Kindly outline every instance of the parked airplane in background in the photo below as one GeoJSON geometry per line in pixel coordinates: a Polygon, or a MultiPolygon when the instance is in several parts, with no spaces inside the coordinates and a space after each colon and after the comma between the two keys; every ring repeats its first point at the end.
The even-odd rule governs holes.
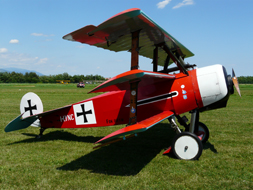
{"type": "Polygon", "coordinates": [[[122,12],[110,18],[98,26],[89,25],[64,36],[63,39],[84,43],[117,52],[120,51],[131,51],[131,60],[130,71],[125,72],[114,77],[93,89],[90,93],[103,92],[107,92],[77,103],[53,110],[44,112],[41,100],[35,93],[28,93],[21,99],[21,115],[8,124],[5,129],[6,132],[27,128],[37,120],[41,128],[39,138],[45,129],[50,128],[83,128],[108,126],[126,124],[125,127],[110,134],[95,143],[104,143],[98,147],[109,144],[113,142],[135,136],[139,133],[145,131],[156,124],[168,118],[172,128],[177,132],[170,148],[163,153],[172,151],[176,157],[180,159],[191,160],[197,159],[201,156],[203,147],[202,144],[208,140],[209,134],[209,130],[203,123],[199,122],[199,112],[225,107],[230,95],[234,93],[233,83],[240,95],[239,85],[233,71],[232,76],[228,75],[225,68],[221,65],[214,65],[195,69],[195,65],[186,64],[184,59],[195,55],[168,33],[145,14],[140,9],[134,8],[122,12]],[[145,71],[139,69],[139,55],[152,59],[153,71],[145,71]],[[191,112],[190,124],[187,124],[187,118],[179,116],[186,112],[191,112]],[[175,121],[175,117],[186,129],[183,133],[175,121]],[[162,70],[158,71],[158,65],[163,66],[162,70]],[[176,67],[168,67],[174,62],[176,67]]]}

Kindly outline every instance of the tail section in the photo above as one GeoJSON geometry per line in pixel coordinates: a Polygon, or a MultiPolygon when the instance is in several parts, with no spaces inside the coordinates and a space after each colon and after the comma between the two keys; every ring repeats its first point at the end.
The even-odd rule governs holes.
{"type": "Polygon", "coordinates": [[[38,95],[34,94],[36,93],[28,92],[22,98],[20,104],[20,109],[21,115],[20,115],[8,124],[5,128],[5,132],[9,132],[26,128],[30,126],[38,127],[40,126],[40,122],[38,118],[37,120],[37,117],[31,117],[29,116],[36,115],[43,112],[43,105],[41,100],[38,95]]]}

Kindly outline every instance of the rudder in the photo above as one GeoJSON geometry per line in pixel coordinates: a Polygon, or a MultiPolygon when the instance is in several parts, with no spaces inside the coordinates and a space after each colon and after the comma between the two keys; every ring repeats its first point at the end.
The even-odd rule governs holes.
{"type": "Polygon", "coordinates": [[[41,100],[38,95],[34,94],[36,93],[28,92],[22,98],[20,104],[20,109],[21,115],[20,115],[8,124],[5,128],[5,132],[9,132],[26,128],[30,126],[34,126],[36,127],[40,126],[40,122],[37,116],[31,117],[32,115],[36,115],[43,112],[43,105],[41,100]]]}

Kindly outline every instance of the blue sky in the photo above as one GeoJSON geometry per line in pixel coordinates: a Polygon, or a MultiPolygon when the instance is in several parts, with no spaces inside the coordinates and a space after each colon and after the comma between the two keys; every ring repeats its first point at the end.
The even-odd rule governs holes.
{"type": "MultiPolygon", "coordinates": [[[[130,53],[126,52],[121,52],[117,53],[83,44],[76,42],[67,41],[62,39],[62,36],[89,24],[98,25],[112,16],[124,10],[131,8],[140,8],[151,18],[196,55],[186,59],[186,62],[202,67],[214,64],[223,64],[227,69],[230,74],[233,67],[238,76],[253,76],[253,54],[251,45],[253,41],[253,11],[253,0],[134,0],[96,0],[96,1],[84,0],[0,0],[0,68],[14,67],[19,68],[38,71],[46,75],[52,75],[66,72],[71,75],[80,74],[98,74],[107,77],[112,77],[128,70],[130,66],[130,53]]],[[[151,59],[140,57],[140,68],[146,70],[152,70],[151,59]]]]}

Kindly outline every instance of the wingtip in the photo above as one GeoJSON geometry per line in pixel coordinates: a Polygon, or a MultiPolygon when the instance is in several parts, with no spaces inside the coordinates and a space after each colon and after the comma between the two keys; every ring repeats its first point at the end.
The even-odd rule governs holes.
{"type": "Polygon", "coordinates": [[[75,41],[72,36],[71,34],[68,34],[62,37],[64,40],[75,41]]]}

